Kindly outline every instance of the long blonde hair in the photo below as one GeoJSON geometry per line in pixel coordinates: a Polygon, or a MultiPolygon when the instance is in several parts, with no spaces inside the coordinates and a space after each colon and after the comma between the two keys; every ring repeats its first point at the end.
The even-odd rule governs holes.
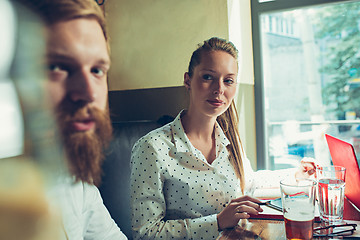
{"type": "MultiPolygon", "coordinates": [[[[229,160],[234,168],[236,175],[240,181],[240,186],[243,193],[245,185],[243,162],[243,148],[240,137],[238,126],[239,121],[238,116],[235,105],[234,101],[233,99],[228,109],[224,113],[217,117],[217,121],[228,139],[230,143],[227,148],[229,152],[229,160]]],[[[201,54],[204,52],[219,51],[223,51],[229,54],[234,57],[237,62],[238,60],[238,51],[234,45],[230,42],[220,38],[213,37],[208,40],[204,41],[204,43],[199,45],[197,49],[193,52],[188,68],[188,73],[191,78],[195,67],[200,64],[201,58],[201,54]]]]}

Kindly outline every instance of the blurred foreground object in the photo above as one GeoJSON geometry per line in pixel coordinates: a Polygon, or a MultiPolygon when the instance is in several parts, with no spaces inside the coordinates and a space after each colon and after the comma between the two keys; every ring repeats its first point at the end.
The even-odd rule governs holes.
{"type": "Polygon", "coordinates": [[[42,26],[35,16],[14,1],[0,0],[0,28],[2,32],[0,40],[0,137],[0,240],[32,240],[59,239],[63,233],[55,210],[56,202],[47,195],[60,177],[66,174],[62,153],[55,136],[55,124],[51,115],[51,111],[46,105],[44,86],[45,76],[42,69],[44,58],[45,35],[42,26]]]}

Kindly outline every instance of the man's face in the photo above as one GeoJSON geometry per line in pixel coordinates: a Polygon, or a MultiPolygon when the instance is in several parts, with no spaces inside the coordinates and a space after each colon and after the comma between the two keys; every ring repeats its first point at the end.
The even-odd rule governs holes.
{"type": "MultiPolygon", "coordinates": [[[[47,52],[50,82],[50,91],[52,102],[56,107],[66,98],[75,103],[80,102],[84,102],[90,106],[95,107],[103,111],[105,110],[107,101],[107,72],[110,66],[110,61],[106,43],[103,33],[100,26],[96,20],[81,18],[78,19],[60,22],[50,27],[48,46],[47,52]]],[[[85,131],[93,129],[95,127],[91,121],[87,122],[74,122],[73,127],[75,131],[85,131]]]]}
{"type": "Polygon", "coordinates": [[[106,147],[111,135],[111,126],[107,109],[107,73],[110,66],[110,60],[104,35],[100,26],[96,20],[88,18],[77,19],[59,22],[49,27],[49,36],[47,46],[47,59],[49,80],[48,85],[51,102],[54,107],[70,165],[70,171],[79,179],[90,183],[99,180],[102,158],[102,153],[103,147],[106,147]]]}

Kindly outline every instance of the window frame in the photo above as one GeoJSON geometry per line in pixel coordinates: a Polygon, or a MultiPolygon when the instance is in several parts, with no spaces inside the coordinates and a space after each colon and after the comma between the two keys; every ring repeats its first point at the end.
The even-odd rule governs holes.
{"type": "Polygon", "coordinates": [[[288,10],[319,5],[347,2],[354,2],[350,0],[276,0],[265,2],[259,2],[259,0],[251,0],[251,18],[253,53],[254,77],[255,112],[256,151],[257,159],[257,169],[273,169],[267,155],[268,149],[266,142],[265,106],[264,97],[264,88],[262,68],[261,36],[260,38],[261,30],[261,22],[260,15],[266,13],[277,11],[288,10]]]}

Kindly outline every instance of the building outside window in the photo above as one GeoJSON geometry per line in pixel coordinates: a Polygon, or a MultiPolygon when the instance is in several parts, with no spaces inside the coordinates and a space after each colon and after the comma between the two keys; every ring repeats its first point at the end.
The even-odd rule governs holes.
{"type": "Polygon", "coordinates": [[[258,164],[259,168],[278,169],[296,166],[302,157],[315,157],[321,164],[330,164],[330,156],[324,136],[327,133],[353,144],[359,160],[360,152],[360,1],[341,1],[337,2],[324,0],[320,3],[313,1],[284,0],[274,1],[252,1],[253,42],[254,54],[257,148],[258,164]]]}

